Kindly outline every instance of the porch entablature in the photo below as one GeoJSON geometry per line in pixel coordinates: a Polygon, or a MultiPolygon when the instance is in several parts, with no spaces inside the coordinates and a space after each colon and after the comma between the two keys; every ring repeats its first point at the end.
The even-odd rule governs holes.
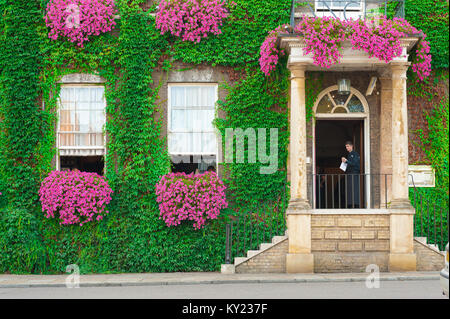
{"type": "Polygon", "coordinates": [[[305,52],[306,44],[303,38],[297,35],[292,34],[288,35],[279,35],[279,47],[285,51],[288,55],[288,66],[299,64],[303,65],[305,71],[368,71],[372,70],[374,71],[393,63],[408,63],[408,53],[417,43],[419,41],[419,37],[410,37],[400,39],[402,50],[402,54],[396,57],[389,63],[382,61],[375,57],[369,57],[369,54],[361,50],[353,50],[350,41],[346,41],[342,43],[342,56],[339,63],[331,66],[330,68],[325,68],[315,65],[314,62],[312,53],[306,54],[305,52]]]}

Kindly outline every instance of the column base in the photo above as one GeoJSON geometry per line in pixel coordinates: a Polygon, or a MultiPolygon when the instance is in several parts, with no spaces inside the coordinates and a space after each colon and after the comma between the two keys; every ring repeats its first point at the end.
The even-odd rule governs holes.
{"type": "Polygon", "coordinates": [[[406,198],[407,199],[393,199],[390,204],[389,207],[391,209],[414,209],[412,205],[411,204],[410,200],[406,198]]]}
{"type": "Polygon", "coordinates": [[[286,257],[286,273],[313,273],[314,271],[314,261],[313,254],[287,254],[286,257]]]}
{"type": "Polygon", "coordinates": [[[311,206],[307,200],[301,199],[292,199],[294,200],[290,200],[287,210],[295,212],[296,211],[309,211],[311,208],[311,206]]]}
{"type": "Polygon", "coordinates": [[[235,265],[233,264],[222,264],[221,267],[221,273],[224,274],[234,274],[235,272],[235,265]]]}
{"type": "Polygon", "coordinates": [[[412,253],[413,254],[395,254],[391,253],[390,255],[389,253],[389,270],[390,272],[401,271],[416,271],[416,254],[412,253]]]}

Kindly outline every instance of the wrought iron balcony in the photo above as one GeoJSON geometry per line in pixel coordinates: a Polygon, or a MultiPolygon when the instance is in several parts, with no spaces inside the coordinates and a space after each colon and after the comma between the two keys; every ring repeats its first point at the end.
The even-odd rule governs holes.
{"type": "Polygon", "coordinates": [[[327,1],[317,0],[292,0],[290,23],[293,29],[295,26],[295,20],[303,15],[320,17],[329,16],[347,20],[348,19],[370,19],[374,17],[383,15],[390,18],[395,17],[399,17],[404,18],[405,14],[405,0],[331,0],[327,1]]]}

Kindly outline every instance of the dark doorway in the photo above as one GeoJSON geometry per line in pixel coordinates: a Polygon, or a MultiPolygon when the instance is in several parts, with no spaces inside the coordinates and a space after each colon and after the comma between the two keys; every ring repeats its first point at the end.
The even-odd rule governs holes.
{"type": "MultiPolygon", "coordinates": [[[[341,157],[347,157],[348,154],[345,148],[345,141],[352,141],[354,145],[354,149],[360,156],[360,162],[361,174],[364,174],[364,120],[320,120],[316,120],[315,131],[315,208],[345,208],[349,206],[348,197],[346,193],[346,180],[349,180],[344,171],[339,168],[341,164],[341,157]]],[[[356,208],[364,208],[364,177],[360,176],[361,181],[358,186],[359,190],[357,197],[359,197],[358,204],[356,208]]]]}

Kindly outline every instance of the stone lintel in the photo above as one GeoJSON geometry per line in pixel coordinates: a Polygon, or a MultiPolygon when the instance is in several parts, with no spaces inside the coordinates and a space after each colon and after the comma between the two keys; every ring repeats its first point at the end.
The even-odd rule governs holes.
{"type": "Polygon", "coordinates": [[[62,77],[58,82],[58,83],[65,84],[102,84],[106,82],[106,80],[98,75],[97,74],[75,73],[71,73],[63,76],[62,77]]]}

